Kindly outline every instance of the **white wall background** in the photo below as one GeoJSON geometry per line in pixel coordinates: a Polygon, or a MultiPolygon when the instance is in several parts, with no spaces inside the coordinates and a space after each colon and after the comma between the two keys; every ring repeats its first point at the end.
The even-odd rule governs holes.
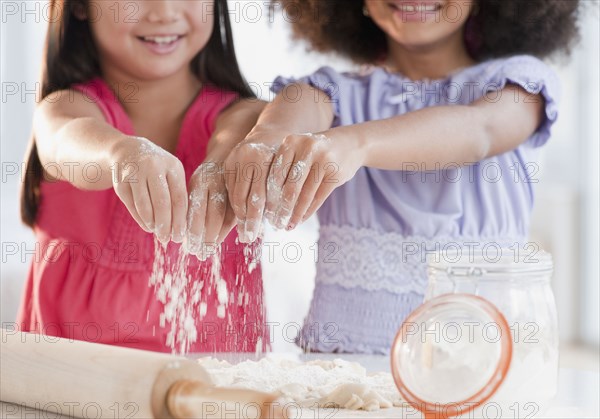
{"type": "MultiPolygon", "coordinates": [[[[545,150],[531,237],[554,255],[556,267],[554,287],[558,303],[562,340],[599,345],[599,237],[599,131],[599,38],[598,4],[590,4],[583,15],[582,43],[574,53],[570,64],[555,64],[562,80],[564,96],[553,138],[545,150]]],[[[29,230],[19,224],[18,201],[19,174],[12,174],[13,168],[21,163],[30,131],[32,111],[35,101],[33,94],[24,95],[25,91],[36,89],[46,23],[40,17],[44,2],[1,0],[2,9],[0,43],[2,99],[0,112],[2,173],[1,192],[1,232],[2,256],[0,276],[0,321],[13,321],[27,267],[27,251],[33,249],[33,238],[29,230]]],[[[304,46],[291,44],[284,16],[279,11],[270,19],[263,1],[230,1],[237,53],[243,72],[262,98],[269,99],[268,85],[278,74],[298,76],[308,73],[325,64],[340,68],[349,67],[348,63],[328,57],[306,53],[304,46]]],[[[314,253],[311,247],[317,239],[316,221],[312,220],[296,232],[288,233],[268,231],[265,240],[280,243],[271,260],[265,259],[265,285],[270,321],[276,323],[274,348],[280,350],[294,349],[290,341],[307,310],[314,284],[314,253]],[[302,252],[301,258],[293,263],[285,262],[296,259],[294,244],[284,257],[282,250],[286,243],[298,243],[302,252]]]]}

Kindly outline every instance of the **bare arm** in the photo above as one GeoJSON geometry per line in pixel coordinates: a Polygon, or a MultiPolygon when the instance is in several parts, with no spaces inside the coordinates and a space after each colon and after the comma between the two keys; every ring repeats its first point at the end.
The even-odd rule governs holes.
{"type": "Polygon", "coordinates": [[[256,124],[259,117],[265,108],[266,102],[254,99],[243,99],[233,104],[221,112],[216,120],[215,129],[208,145],[207,156],[206,161],[224,161],[234,147],[238,145],[248,134],[256,124]]]}
{"type": "Polygon", "coordinates": [[[115,128],[106,123],[100,109],[93,103],[86,99],[81,92],[65,91],[56,93],[58,100],[52,102],[44,101],[36,108],[34,119],[34,135],[39,156],[44,169],[44,174],[48,179],[68,181],[80,189],[93,190],[104,190],[112,187],[111,167],[114,163],[111,152],[127,137],[115,128]],[[97,180],[95,168],[99,168],[100,172],[97,180]]]}
{"type": "Polygon", "coordinates": [[[525,101],[526,97],[520,87],[510,85],[503,89],[497,101],[491,102],[481,99],[468,106],[440,106],[428,108],[388,119],[322,130],[315,135],[296,134],[290,131],[291,135],[286,136],[274,160],[279,162],[280,170],[273,164],[269,178],[273,179],[274,189],[281,191],[279,197],[268,197],[266,205],[268,211],[274,214],[272,221],[277,227],[291,229],[314,213],[334,189],[351,179],[359,168],[364,166],[392,170],[407,169],[407,164],[412,164],[411,171],[415,166],[422,170],[437,169],[449,163],[462,165],[472,163],[514,149],[531,135],[543,120],[543,98],[538,95],[535,101],[525,101]],[[333,166],[335,170],[327,172],[327,168],[333,166]]]}
{"type": "Polygon", "coordinates": [[[141,228],[156,235],[163,243],[172,240],[179,242],[183,240],[186,225],[187,197],[183,166],[177,158],[147,139],[128,136],[106,123],[100,109],[78,92],[63,91],[56,102],[45,101],[37,108],[34,123],[34,133],[40,158],[47,177],[67,181],[80,189],[89,190],[104,190],[112,187],[141,228]]]}
{"type": "Polygon", "coordinates": [[[389,119],[330,129],[324,133],[334,141],[344,141],[354,145],[364,156],[363,166],[383,169],[400,170],[408,163],[413,163],[426,170],[432,170],[449,163],[464,164],[473,163],[515,148],[528,138],[542,122],[544,100],[538,95],[535,101],[524,102],[525,96],[520,88],[512,85],[503,89],[499,101],[489,102],[482,98],[466,106],[440,106],[427,108],[389,119]]]}
{"type": "Polygon", "coordinates": [[[268,104],[259,118],[256,125],[248,135],[245,142],[257,141],[274,146],[279,146],[285,137],[292,133],[305,133],[323,131],[331,127],[334,116],[330,98],[322,91],[306,84],[292,84],[300,92],[297,100],[289,100],[284,93],[277,95],[273,102],[268,104]]]}

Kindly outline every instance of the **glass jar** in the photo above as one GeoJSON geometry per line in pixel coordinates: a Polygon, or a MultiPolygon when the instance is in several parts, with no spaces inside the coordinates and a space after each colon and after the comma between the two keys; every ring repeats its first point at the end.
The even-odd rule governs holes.
{"type": "Polygon", "coordinates": [[[429,254],[427,260],[429,282],[423,305],[410,314],[399,331],[392,348],[392,371],[397,385],[408,402],[431,417],[433,412],[446,417],[456,416],[467,417],[470,410],[477,409],[483,417],[533,417],[540,414],[557,391],[558,367],[558,332],[556,306],[550,282],[553,269],[551,256],[544,252],[526,255],[518,255],[510,249],[503,250],[492,258],[485,255],[476,256],[471,252],[463,251],[429,254]]]}

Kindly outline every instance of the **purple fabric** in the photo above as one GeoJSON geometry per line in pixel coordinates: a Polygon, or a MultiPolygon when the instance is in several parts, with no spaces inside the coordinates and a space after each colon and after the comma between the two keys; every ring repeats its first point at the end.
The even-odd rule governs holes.
{"type": "Polygon", "coordinates": [[[405,316],[420,303],[427,283],[423,252],[453,243],[477,242],[480,248],[489,242],[505,246],[526,241],[533,201],[533,185],[538,182],[537,159],[538,149],[549,139],[551,126],[557,118],[558,80],[553,71],[541,61],[531,56],[516,56],[510,58],[487,61],[457,72],[446,79],[416,82],[376,67],[365,73],[339,73],[327,66],[302,79],[276,78],[273,89],[276,93],[292,82],[307,83],[326,92],[331,99],[336,117],[333,127],[388,118],[427,107],[443,105],[467,105],[484,96],[491,101],[497,100],[499,90],[509,83],[518,85],[530,93],[540,93],[545,100],[545,119],[535,133],[518,148],[468,166],[448,165],[439,171],[421,172],[415,163],[406,162],[403,170],[389,171],[362,167],[353,179],[335,190],[317,214],[321,225],[320,252],[335,254],[329,261],[319,258],[313,302],[299,343],[307,347],[308,325],[336,323],[337,343],[312,341],[310,347],[319,351],[388,353],[395,332],[405,316]],[[370,317],[389,319],[376,329],[370,317]],[[351,311],[344,308],[351,303],[351,311]]]}

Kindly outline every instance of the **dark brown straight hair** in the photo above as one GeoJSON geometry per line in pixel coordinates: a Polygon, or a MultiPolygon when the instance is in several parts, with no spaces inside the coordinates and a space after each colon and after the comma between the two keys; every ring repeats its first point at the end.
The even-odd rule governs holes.
{"type": "MultiPolygon", "coordinates": [[[[78,19],[74,14],[75,7],[82,7],[88,10],[89,0],[50,0],[49,16],[57,17],[49,21],[41,76],[41,100],[58,91],[71,88],[74,84],[83,83],[101,75],[100,64],[88,20],[78,19]]],[[[222,89],[238,93],[241,98],[250,98],[255,96],[240,72],[234,49],[232,32],[226,0],[214,0],[214,27],[209,41],[191,62],[192,70],[199,80],[222,89]]],[[[40,202],[40,188],[43,172],[34,137],[32,135],[26,155],[26,163],[23,183],[21,190],[21,219],[27,226],[34,227],[40,202]]]]}

